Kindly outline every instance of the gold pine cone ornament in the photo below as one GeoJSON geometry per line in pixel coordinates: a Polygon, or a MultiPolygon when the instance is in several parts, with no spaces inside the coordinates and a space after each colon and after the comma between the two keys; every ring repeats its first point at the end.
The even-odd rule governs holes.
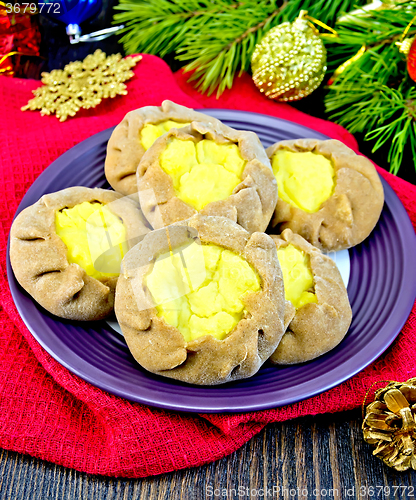
{"type": "Polygon", "coordinates": [[[391,382],[385,387],[375,392],[375,400],[367,406],[362,427],[365,441],[375,447],[373,454],[381,459],[387,465],[398,471],[404,471],[411,468],[416,469],[416,426],[415,422],[416,406],[416,377],[403,383],[391,382]]]}
{"type": "Polygon", "coordinates": [[[326,50],[317,30],[310,25],[305,18],[307,11],[301,11],[297,19],[293,23],[287,22],[270,29],[256,46],[252,56],[251,63],[254,83],[267,97],[281,101],[290,101],[299,100],[313,92],[322,83],[326,70],[326,50]]]}

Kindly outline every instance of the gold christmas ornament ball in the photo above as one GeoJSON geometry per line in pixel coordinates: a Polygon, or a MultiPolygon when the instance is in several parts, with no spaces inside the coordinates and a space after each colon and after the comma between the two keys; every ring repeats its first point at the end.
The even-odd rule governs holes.
{"type": "Polygon", "coordinates": [[[303,11],[293,23],[287,22],[270,29],[256,46],[251,61],[253,80],[255,84],[267,97],[281,101],[292,101],[301,99],[311,93],[322,83],[326,70],[326,50],[317,30],[311,27],[303,17],[307,13],[303,11]]]}

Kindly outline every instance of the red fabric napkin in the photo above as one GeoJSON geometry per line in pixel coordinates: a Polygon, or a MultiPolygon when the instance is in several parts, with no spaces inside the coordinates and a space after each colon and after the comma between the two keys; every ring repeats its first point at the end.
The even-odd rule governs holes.
{"type": "MultiPolygon", "coordinates": [[[[144,105],[160,105],[162,100],[167,99],[195,108],[207,107],[234,108],[269,114],[297,122],[316,129],[356,149],[355,139],[339,126],[304,114],[286,105],[269,101],[258,92],[247,74],[238,79],[233,89],[219,98],[202,96],[189,86],[181,73],[174,75],[163,61],[153,56],[146,55],[136,68],[136,75],[128,84],[128,95],[108,100],[95,109],[82,112],[62,124],[54,116],[42,118],[38,112],[21,112],[20,107],[26,103],[39,82],[0,77],[0,128],[2,132],[0,151],[0,230],[1,248],[0,303],[2,307],[0,321],[0,446],[87,472],[114,476],[141,477],[199,465],[218,459],[234,451],[263,428],[266,423],[280,421],[301,416],[352,409],[360,404],[367,389],[373,382],[382,379],[404,380],[416,375],[416,358],[413,353],[416,337],[416,306],[401,334],[385,355],[359,374],[340,386],[321,395],[294,405],[256,413],[240,414],[195,415],[159,410],[121,399],[94,387],[75,376],[46,353],[29,332],[18,315],[8,288],[6,274],[6,243],[13,215],[22,197],[39,174],[62,153],[89,136],[118,123],[128,111],[144,105]]],[[[416,186],[380,171],[402,200],[416,227],[416,186]]]]}

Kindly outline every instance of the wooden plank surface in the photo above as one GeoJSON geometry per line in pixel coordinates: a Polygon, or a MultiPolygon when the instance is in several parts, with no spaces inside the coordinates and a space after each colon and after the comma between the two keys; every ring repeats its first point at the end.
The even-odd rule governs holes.
{"type": "Polygon", "coordinates": [[[0,450],[0,500],[167,500],[248,499],[268,498],[289,500],[293,498],[330,499],[415,499],[416,471],[398,473],[388,468],[378,459],[372,456],[371,449],[362,439],[360,415],[357,411],[342,414],[303,418],[295,421],[270,425],[236,452],[216,462],[200,467],[142,479],[120,479],[89,475],[9,451],[0,450]]]}

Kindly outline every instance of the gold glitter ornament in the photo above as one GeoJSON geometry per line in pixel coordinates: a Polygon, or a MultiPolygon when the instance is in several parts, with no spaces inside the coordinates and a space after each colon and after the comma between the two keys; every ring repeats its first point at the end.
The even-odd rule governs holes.
{"type": "Polygon", "coordinates": [[[94,53],[89,55],[82,61],[72,62],[65,66],[63,70],[53,70],[49,73],[43,72],[41,81],[46,85],[33,90],[35,97],[30,100],[27,105],[21,108],[21,111],[41,109],[41,115],[49,115],[55,113],[61,122],[65,121],[69,116],[73,116],[82,108],[87,109],[96,107],[103,99],[127,94],[126,86],[123,82],[131,78],[135,73],[130,69],[135,66],[137,62],[141,60],[142,56],[131,57],[123,59],[120,54],[111,55],[107,57],[105,53],[98,49],[94,53]]]}
{"type": "Polygon", "coordinates": [[[404,471],[412,468],[416,470],[416,425],[415,421],[416,409],[416,378],[412,378],[403,383],[391,382],[385,387],[376,391],[374,401],[367,406],[364,413],[365,399],[363,405],[363,415],[364,419],[362,427],[365,441],[375,447],[373,454],[381,459],[387,465],[398,471],[404,471]]]}
{"type": "Polygon", "coordinates": [[[323,79],[326,71],[326,50],[317,30],[309,25],[305,18],[307,11],[301,11],[298,17],[293,23],[285,22],[268,31],[255,48],[251,61],[253,80],[255,84],[267,97],[281,101],[292,101],[301,99],[311,93],[319,86],[323,79]]]}

